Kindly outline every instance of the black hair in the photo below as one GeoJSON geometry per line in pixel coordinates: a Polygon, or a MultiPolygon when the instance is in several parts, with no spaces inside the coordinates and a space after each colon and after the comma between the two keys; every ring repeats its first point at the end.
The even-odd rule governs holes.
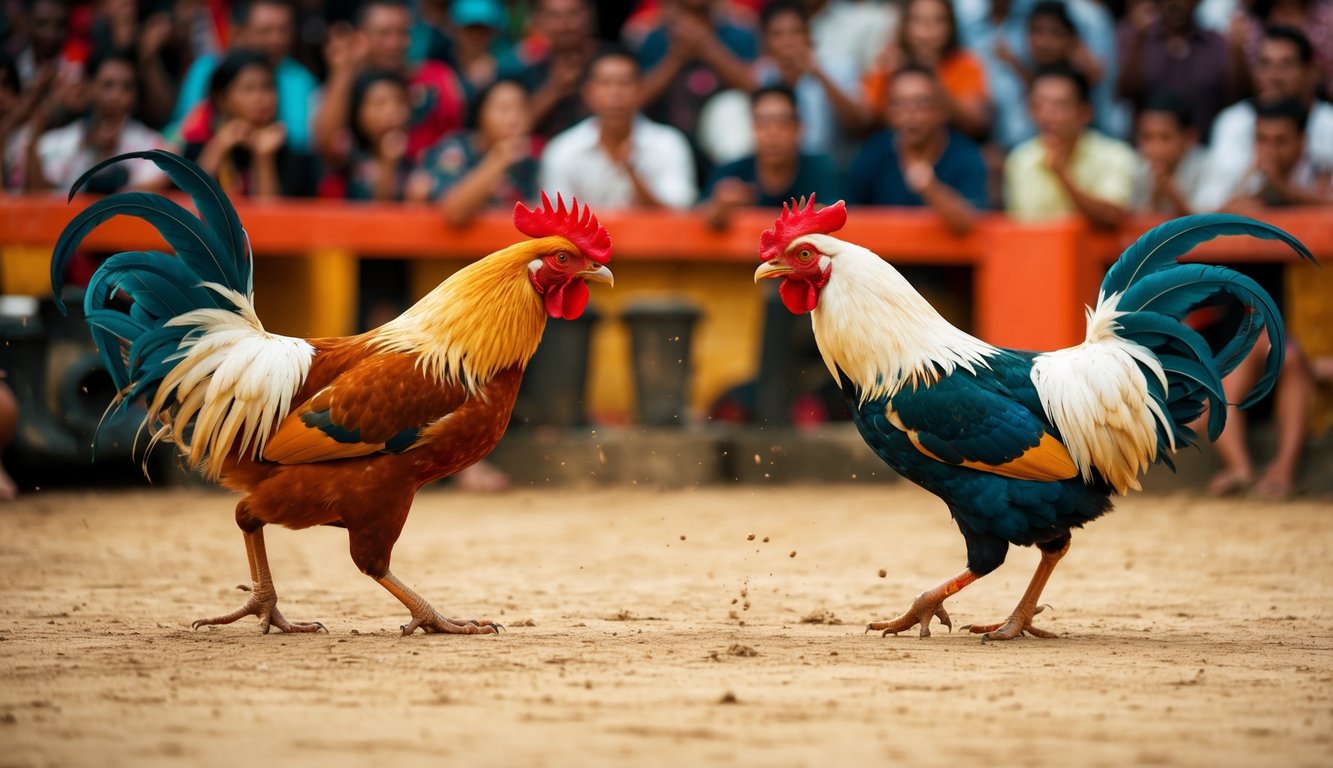
{"type": "Polygon", "coordinates": [[[407,0],[364,0],[357,7],[353,17],[356,27],[362,26],[371,9],[375,7],[381,7],[400,8],[410,12],[411,8],[407,0]]]}
{"type": "Polygon", "coordinates": [[[229,18],[232,25],[237,27],[248,25],[254,7],[260,5],[269,5],[278,6],[289,9],[294,8],[289,0],[238,0],[232,6],[229,18]]]}
{"type": "Polygon", "coordinates": [[[84,80],[90,82],[95,78],[102,67],[109,62],[120,62],[126,64],[134,72],[136,83],[138,79],[137,58],[134,53],[126,49],[116,49],[112,50],[95,50],[91,56],[84,62],[83,69],[84,80]]]}
{"type": "Polygon", "coordinates": [[[1299,135],[1305,133],[1309,110],[1300,100],[1288,98],[1262,102],[1255,105],[1255,117],[1256,121],[1263,119],[1268,120],[1287,120],[1293,123],[1299,135]]]}
{"type": "Polygon", "coordinates": [[[0,75],[3,75],[4,82],[7,82],[9,87],[16,92],[21,92],[22,88],[17,65],[14,59],[6,52],[0,50],[0,75]]]}
{"type": "Polygon", "coordinates": [[[786,13],[797,15],[808,28],[810,20],[808,10],[804,2],[796,0],[775,0],[763,8],[760,14],[760,29],[766,31],[770,24],[776,17],[786,13]]]}
{"type": "Polygon", "coordinates": [[[1273,25],[1265,28],[1263,38],[1269,40],[1288,42],[1297,48],[1300,64],[1308,66],[1313,60],[1314,52],[1313,47],[1308,37],[1298,28],[1282,25],[1273,25]]]}
{"type": "Polygon", "coordinates": [[[369,70],[360,74],[353,83],[349,100],[348,122],[351,134],[357,149],[365,150],[370,147],[370,139],[361,130],[357,120],[357,116],[371,88],[375,85],[382,82],[388,82],[397,86],[406,92],[408,88],[408,83],[400,74],[387,70],[369,70]]]}
{"type": "Polygon", "coordinates": [[[1069,14],[1067,6],[1063,0],[1041,0],[1031,10],[1028,17],[1028,24],[1032,19],[1040,16],[1050,18],[1056,21],[1070,34],[1077,36],[1077,30],[1069,14]]]}
{"type": "Polygon", "coordinates": [[[913,61],[909,61],[894,71],[890,76],[888,82],[891,84],[904,76],[913,75],[923,76],[938,84],[938,76],[936,70],[925,65],[917,63],[913,61]]]}
{"type": "Polygon", "coordinates": [[[633,52],[621,45],[608,45],[599,50],[590,58],[585,71],[585,78],[591,74],[600,62],[610,59],[624,59],[629,61],[633,64],[636,74],[641,72],[640,62],[633,52]]]}
{"type": "Polygon", "coordinates": [[[799,123],[801,119],[796,95],[793,89],[784,85],[769,85],[757,89],[750,96],[751,107],[754,108],[764,97],[776,95],[784,99],[792,106],[795,118],[799,123]]]}
{"type": "Polygon", "coordinates": [[[1090,85],[1086,76],[1080,71],[1064,63],[1056,63],[1039,67],[1033,76],[1031,88],[1035,88],[1036,83],[1043,78],[1059,78],[1067,80],[1073,84],[1080,104],[1090,104],[1090,85]]]}
{"type": "Polygon", "coordinates": [[[1158,114],[1164,114],[1172,118],[1180,129],[1184,130],[1194,127],[1189,104],[1178,94],[1174,91],[1165,89],[1158,89],[1150,92],[1144,100],[1139,112],[1140,115],[1149,113],[1158,114]]]}
{"type": "Polygon", "coordinates": [[[216,108],[218,101],[236,78],[246,69],[255,66],[261,67],[274,76],[274,69],[267,57],[260,52],[248,49],[238,49],[230,52],[219,61],[210,78],[207,93],[209,103],[216,108]]]}
{"type": "Polygon", "coordinates": [[[517,87],[526,95],[530,95],[528,87],[520,80],[512,77],[500,77],[487,85],[474,94],[470,101],[464,123],[464,127],[468,130],[477,130],[480,126],[480,117],[486,102],[494,91],[501,86],[508,85],[517,87]]]}

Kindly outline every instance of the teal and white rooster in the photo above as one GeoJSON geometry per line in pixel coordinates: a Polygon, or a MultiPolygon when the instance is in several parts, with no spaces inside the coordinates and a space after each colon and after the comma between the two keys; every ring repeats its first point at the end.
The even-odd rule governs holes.
{"type": "Polygon", "coordinates": [[[1243,405],[1254,403],[1272,388],[1284,358],[1283,330],[1278,310],[1266,292],[1246,276],[1220,266],[1177,262],[1193,246],[1223,234],[1281,240],[1306,259],[1314,259],[1301,243],[1276,227],[1238,216],[1215,214],[1186,217],[1155,227],[1124,252],[1105,277],[1082,344],[1055,352],[1037,353],[995,347],[952,326],[889,264],[867,249],[829,236],[846,224],[843,202],[817,211],[811,203],[785,208],[773,228],[763,232],[756,278],[781,278],[780,295],[792,313],[811,313],[817,343],[829,371],[839,383],[865,442],[894,470],[943,499],[966,541],[967,567],[959,575],[921,594],[902,616],[866,628],[896,634],[918,625],[926,637],[932,617],[953,628],[943,601],[1002,564],[1010,544],[1036,545],[1043,555],[1030,585],[1007,622],[969,628],[991,640],[1053,635],[1032,625],[1043,587],[1070,544],[1070,531],[1112,509],[1111,496],[1140,488],[1139,478],[1155,461],[1171,465],[1169,455],[1197,438],[1188,426],[1208,408],[1208,436],[1216,439],[1227,417],[1222,379],[1248,354],[1265,328],[1272,343],[1263,376],[1243,405]],[[1195,308],[1225,292],[1249,308],[1237,334],[1216,351],[1181,320],[1195,308]]]}

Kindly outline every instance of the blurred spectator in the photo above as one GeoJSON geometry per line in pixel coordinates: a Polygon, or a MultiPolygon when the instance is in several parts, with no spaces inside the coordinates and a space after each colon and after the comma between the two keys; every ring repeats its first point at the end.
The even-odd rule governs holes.
{"type": "Polygon", "coordinates": [[[797,0],[778,0],[765,8],[761,17],[761,30],[765,55],[754,66],[755,83],[760,86],[782,85],[792,89],[796,96],[801,122],[801,148],[808,153],[830,155],[848,143],[846,135],[860,135],[868,120],[855,98],[856,88],[855,67],[847,57],[833,54],[826,58],[815,55],[804,5],[797,0]]]}
{"type": "Polygon", "coordinates": [[[326,50],[329,75],[313,127],[314,144],[320,156],[332,167],[346,167],[353,148],[352,124],[355,114],[350,108],[353,86],[359,74],[366,70],[395,73],[406,83],[410,94],[406,154],[408,160],[415,161],[425,149],[462,126],[466,104],[460,79],[447,64],[430,59],[410,68],[407,60],[412,14],[403,0],[368,0],[359,8],[355,30],[330,28],[326,50]]]}
{"type": "Polygon", "coordinates": [[[929,207],[942,217],[952,232],[965,233],[973,226],[976,210],[986,208],[986,169],[978,147],[969,139],[949,127],[949,107],[941,85],[932,69],[914,64],[907,64],[898,68],[889,81],[888,117],[891,128],[870,138],[850,168],[846,190],[849,203],[867,205],[929,207]]]}
{"type": "MultiPolygon", "coordinates": [[[[121,153],[167,147],[161,136],[131,117],[137,93],[135,58],[129,52],[96,55],[86,64],[85,79],[89,85],[90,113],[62,127],[46,131],[51,116],[63,102],[59,92],[37,104],[28,126],[27,145],[23,166],[19,171],[26,189],[33,190],[54,188],[65,191],[89,168],[104,159],[121,153]]],[[[165,177],[153,164],[144,162],[108,168],[91,179],[85,188],[88,192],[109,193],[128,188],[156,188],[165,185],[165,177]]]]}
{"type": "Polygon", "coordinates": [[[695,202],[697,190],[693,161],[687,139],[676,129],[651,121],[637,112],[643,92],[641,72],[634,56],[623,50],[609,49],[598,54],[591,63],[582,97],[594,115],[553,138],[546,147],[541,162],[540,187],[547,192],[575,196],[595,208],[687,208],[695,202]]]}
{"type": "Polygon", "coordinates": [[[1130,146],[1090,128],[1092,116],[1088,82],[1081,72],[1062,64],[1039,69],[1034,76],[1028,103],[1039,134],[1013,150],[1005,162],[1004,176],[1006,211],[1020,220],[1042,220],[1073,213],[1083,214],[1094,227],[1113,228],[1121,222],[1130,198],[1135,156],[1130,146]]]}
{"type": "Polygon", "coordinates": [[[1191,112],[1188,104],[1172,91],[1157,91],[1148,96],[1139,111],[1136,123],[1136,142],[1139,156],[1134,175],[1130,204],[1134,211],[1162,214],[1168,217],[1184,216],[1192,213],[1192,200],[1198,191],[1207,154],[1198,144],[1198,133],[1190,121],[1191,112]]]}
{"type": "Polygon", "coordinates": [[[1241,93],[1248,93],[1252,88],[1257,91],[1258,85],[1249,81],[1248,76],[1260,66],[1260,49],[1267,28],[1275,26],[1289,27],[1299,31],[1311,44],[1316,83],[1325,98],[1333,97],[1333,0],[1251,0],[1239,4],[1241,12],[1233,14],[1228,31],[1228,42],[1234,70],[1241,76],[1241,93]]]}
{"type": "Polygon", "coordinates": [[[700,112],[706,100],[723,89],[734,88],[751,91],[754,84],[750,68],[757,55],[758,44],[752,29],[737,24],[720,13],[713,13],[713,0],[663,0],[662,24],[648,34],[639,52],[639,59],[644,69],[642,99],[647,115],[693,136],[700,112]]]}
{"type": "Polygon", "coordinates": [[[1214,118],[1235,96],[1235,79],[1230,72],[1225,39],[1217,33],[1200,27],[1193,19],[1199,0],[1136,0],[1117,31],[1120,66],[1118,92],[1139,109],[1148,93],[1156,88],[1170,90],[1186,100],[1190,112],[1189,121],[1203,136],[1207,136],[1214,118]]]}
{"type": "Polygon", "coordinates": [[[897,3],[879,0],[804,0],[810,16],[810,28],[816,55],[825,60],[837,56],[846,56],[853,63],[858,78],[875,63],[876,59],[895,34],[899,16],[897,3]]]}
{"type": "Polygon", "coordinates": [[[1246,174],[1230,190],[1223,190],[1229,197],[1222,210],[1253,215],[1267,208],[1301,205],[1316,205],[1333,203],[1329,185],[1330,169],[1317,169],[1311,165],[1306,152],[1307,109],[1303,103],[1293,98],[1262,103],[1255,108],[1254,133],[1254,160],[1246,174]]]}
{"type": "Polygon", "coordinates": [[[751,98],[751,119],[754,135],[754,154],[717,168],[707,183],[702,210],[709,225],[720,229],[727,225],[731,212],[737,208],[749,206],[776,207],[792,199],[812,195],[827,204],[840,199],[835,169],[828,156],[803,153],[801,143],[803,125],[795,93],[787,86],[767,86],[756,91],[751,98]]]}
{"type": "Polygon", "coordinates": [[[528,92],[516,81],[501,78],[476,95],[475,107],[469,112],[468,131],[449,136],[427,151],[409,186],[409,198],[438,200],[446,220],[454,227],[465,226],[486,208],[512,208],[515,202],[530,201],[537,196],[537,163],[533,153],[530,134],[531,114],[528,92]]]}
{"type": "Polygon", "coordinates": [[[997,77],[1000,63],[1023,87],[1023,102],[1035,71],[1044,66],[1063,63],[1081,72],[1090,84],[1095,128],[1110,136],[1128,135],[1128,127],[1115,105],[1116,61],[1114,22],[1106,8],[1095,0],[991,0],[990,4],[968,3],[968,21],[960,26],[971,29],[968,37],[983,55],[992,59],[988,72],[993,99],[1003,112],[997,126],[997,138],[1007,147],[1032,137],[1036,130],[1029,113],[1015,108],[1011,92],[1013,84],[1006,75],[997,77]],[[997,28],[994,34],[982,30],[993,25],[997,28]],[[977,15],[983,6],[988,13],[977,15]],[[997,15],[1007,7],[1004,16],[997,15]]]}
{"type": "Polygon", "coordinates": [[[1255,131],[1255,101],[1272,102],[1296,98],[1308,111],[1305,147],[1306,159],[1311,167],[1321,172],[1333,169],[1333,104],[1314,98],[1318,74],[1313,63],[1313,50],[1301,31],[1287,27],[1271,27],[1266,33],[1260,46],[1258,62],[1254,71],[1255,99],[1238,102],[1221,112],[1215,120],[1203,181],[1194,202],[1196,210],[1207,211],[1220,209],[1231,197],[1253,166],[1255,131]]]}
{"type": "Polygon", "coordinates": [[[313,196],[316,186],[316,173],[312,158],[290,147],[287,126],[278,120],[279,97],[271,58],[265,53],[241,49],[230,53],[213,68],[205,107],[195,113],[195,121],[184,133],[184,155],[218,180],[223,189],[231,195],[259,198],[283,196],[313,196]]]}
{"type": "Polygon", "coordinates": [[[453,0],[450,7],[450,17],[455,33],[455,53],[458,70],[469,104],[478,93],[486,88],[499,77],[501,66],[493,48],[504,26],[506,18],[505,11],[498,0],[453,0]]]}
{"type": "Polygon", "coordinates": [[[20,38],[23,44],[14,55],[21,87],[26,88],[43,80],[38,76],[45,70],[49,71],[48,79],[54,77],[67,82],[77,82],[82,74],[79,64],[64,55],[69,32],[69,13],[68,4],[57,0],[30,0],[21,4],[22,11],[17,26],[24,33],[20,38]]]}
{"type": "Polygon", "coordinates": [[[864,83],[865,95],[877,114],[884,115],[888,98],[888,78],[901,67],[909,63],[932,69],[936,72],[947,102],[949,116],[954,126],[967,135],[980,138],[988,133],[991,120],[991,109],[983,64],[977,56],[961,48],[957,22],[951,0],[905,0],[898,37],[883,50],[875,68],[866,77],[864,83]]]}
{"type": "Polygon", "coordinates": [[[589,61],[602,47],[594,35],[594,14],[589,0],[537,0],[533,9],[532,24],[537,35],[544,39],[547,47],[543,53],[527,62],[518,74],[532,94],[533,132],[537,137],[548,138],[572,126],[589,115],[580,93],[589,61]]]}
{"type": "Polygon", "coordinates": [[[21,163],[21,155],[26,147],[24,125],[28,120],[36,101],[35,90],[24,92],[19,83],[17,67],[11,57],[0,50],[0,189],[9,187],[12,170],[21,163]]]}
{"type": "MultiPolygon", "coordinates": [[[[274,72],[277,91],[278,118],[286,128],[288,145],[297,152],[310,151],[312,114],[319,84],[307,69],[291,57],[294,29],[294,11],[290,0],[242,0],[232,6],[230,48],[256,50],[266,57],[274,72]]],[[[192,111],[205,102],[211,77],[221,58],[221,54],[205,54],[194,61],[183,82],[173,118],[174,123],[182,123],[192,111]]]]}
{"type": "Polygon", "coordinates": [[[321,196],[339,196],[351,200],[404,200],[408,180],[415,166],[408,154],[408,131],[410,126],[411,110],[408,84],[397,72],[371,70],[360,74],[352,85],[349,102],[352,117],[350,129],[351,147],[343,162],[332,166],[321,189],[321,196]]]}
{"type": "Polygon", "coordinates": [[[450,12],[450,2],[446,0],[417,0],[414,7],[415,15],[407,57],[410,64],[414,66],[424,60],[431,59],[444,62],[456,68],[457,61],[454,43],[446,32],[451,27],[450,12]]]}
{"type": "MultiPolygon", "coordinates": [[[[1025,20],[1014,11],[1011,0],[959,0],[956,5],[961,43],[981,60],[992,111],[990,142],[1005,152],[1031,136],[1032,128],[1026,105],[1027,84],[1014,63],[1018,57],[1015,51],[1023,50],[1025,43],[1025,20]]],[[[1001,158],[995,165],[997,179],[1001,158]]]]}
{"type": "Polygon", "coordinates": [[[136,55],[140,93],[137,114],[150,126],[161,129],[170,122],[177,100],[177,93],[184,75],[196,55],[206,55],[217,49],[217,32],[211,16],[203,4],[189,0],[155,3],[132,0],[104,0],[98,7],[91,26],[92,47],[95,52],[130,51],[136,55]]]}

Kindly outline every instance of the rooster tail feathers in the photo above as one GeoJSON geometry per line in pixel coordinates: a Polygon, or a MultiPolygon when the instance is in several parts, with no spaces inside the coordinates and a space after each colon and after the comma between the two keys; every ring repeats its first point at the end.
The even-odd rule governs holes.
{"type": "Polygon", "coordinates": [[[1159,440],[1158,460],[1164,460],[1169,444],[1192,444],[1196,436],[1186,425],[1209,407],[1208,436],[1215,440],[1225,426],[1226,400],[1221,381],[1250,353],[1263,330],[1267,330],[1271,345],[1264,372],[1241,406],[1248,407],[1271,391],[1282,366],[1285,347],[1283,326],[1279,309],[1265,290],[1250,278],[1224,266],[1178,262],[1192,247],[1221,235],[1245,235],[1284,242],[1304,259],[1315,260],[1306,247],[1288,233],[1271,225],[1232,214],[1205,214],[1180,218],[1163,224],[1146,233],[1122,254],[1103,280],[1098,311],[1113,311],[1117,336],[1147,348],[1155,355],[1169,382],[1165,392],[1152,392],[1153,399],[1170,417],[1168,440],[1159,440]],[[1234,336],[1213,351],[1202,337],[1182,321],[1199,306],[1228,295],[1244,306],[1246,314],[1234,336]]]}
{"type": "Polygon", "coordinates": [[[84,296],[84,309],[100,354],[117,387],[119,408],[141,397],[149,404],[146,426],[153,439],[176,442],[208,474],[216,478],[227,455],[239,444],[241,452],[261,450],[271,425],[286,415],[291,401],[308,371],[314,349],[307,342],[266,333],[252,306],[252,254],[235,209],[215,181],[191,162],[164,151],[125,153],[94,166],[71,187],[71,198],[89,177],[111,164],[134,158],[150,159],[190,196],[199,215],[160,195],[136,192],[114,194],[89,206],[67,225],[54,248],[51,267],[52,286],[59,303],[64,270],[73,253],[92,230],[111,218],[126,214],[153,225],[175,254],[156,251],[126,252],[113,255],[95,270],[84,296]],[[222,376],[225,385],[214,386],[214,374],[222,376]]]}
{"type": "Polygon", "coordinates": [[[230,264],[221,265],[226,273],[232,274],[239,279],[235,282],[225,281],[230,287],[248,294],[252,292],[252,275],[249,242],[234,206],[216,181],[196,164],[180,156],[167,151],[153,150],[125,153],[105,160],[89,169],[72,185],[69,195],[71,200],[87,180],[107,166],[131,159],[148,159],[164,172],[177,187],[189,195],[204,227],[211,232],[224,249],[218,256],[230,256],[230,264]]]}
{"type": "Polygon", "coordinates": [[[1255,238],[1281,240],[1305,259],[1314,260],[1307,248],[1294,237],[1277,227],[1249,218],[1232,214],[1212,213],[1188,216],[1165,222],[1144,234],[1124,252],[1106,274],[1101,286],[1102,294],[1123,293],[1132,285],[1144,277],[1177,264],[1179,258],[1201,243],[1225,235],[1248,235],[1255,238]]]}

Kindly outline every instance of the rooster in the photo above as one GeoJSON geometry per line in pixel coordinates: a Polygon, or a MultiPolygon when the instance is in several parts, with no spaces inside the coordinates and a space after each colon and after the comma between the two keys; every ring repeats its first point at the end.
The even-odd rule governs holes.
{"type": "Polygon", "coordinates": [[[1055,637],[1032,624],[1043,587],[1070,546],[1070,532],[1112,509],[1111,496],[1140,488],[1139,475],[1197,437],[1188,425],[1208,408],[1208,438],[1220,435],[1227,415],[1221,379],[1248,354],[1265,328],[1271,343],[1264,374],[1244,404],[1252,404],[1271,389],[1284,360],[1281,318],[1270,297],[1251,279],[1221,266],[1177,263],[1195,245],[1223,234],[1281,240],[1306,259],[1314,259],[1301,243],[1276,227],[1238,216],[1215,214],[1186,217],[1155,227],[1125,251],[1104,277],[1097,306],[1090,310],[1083,344],[1044,354],[994,347],[952,326],[889,264],[865,248],[829,236],[847,221],[843,202],[817,210],[812,199],[803,207],[795,201],[762,236],[756,280],[781,277],[780,296],[791,313],[811,313],[817,343],[827,368],[841,387],[861,436],[886,464],[945,501],[966,542],[967,566],[960,574],[921,594],[900,617],[868,624],[867,629],[897,634],[918,625],[924,638],[933,618],[953,630],[944,600],[1003,564],[1010,544],[1038,546],[1042,557],[1028,588],[1006,622],[968,627],[986,640],[1009,640],[1024,634],[1055,637]],[[1195,307],[1229,293],[1249,309],[1236,335],[1215,351],[1181,320],[1195,307]]]}
{"type": "Polygon", "coordinates": [[[126,252],[111,256],[92,276],[83,301],[94,339],[119,391],[115,407],[143,400],[152,443],[171,442],[205,476],[243,494],[234,513],[246,546],[253,586],[247,602],[229,614],[194,621],[192,627],[227,624],[253,614],[263,631],[310,632],[324,628],[320,622],[291,622],[280,613],[265,551],[264,526],[273,523],[296,529],[325,524],[347,528],[353,562],[404,604],[411,616],[402,633],[494,634],[501,628],[493,622],[445,618],[391,572],[390,557],[418,488],[478,462],[496,445],[505,430],[525,366],[538,346],[548,317],[576,319],[589,301],[588,280],[611,284],[609,235],[588,209],[543,198],[539,210],[515,205],[513,224],[529,239],[484,257],[459,271],[394,320],[370,332],[351,337],[298,339],[266,332],[253,307],[252,256],[237,214],[219,186],[195,165],[165,151],[122,154],[90,169],[72,188],[70,196],[104,166],[131,158],[150,159],[192,198],[199,217],[159,194],[121,193],[92,204],[65,228],[52,256],[52,283],[59,301],[64,266],[83,238],[100,223],[119,215],[136,216],[153,225],[176,253],[126,252]]]}

